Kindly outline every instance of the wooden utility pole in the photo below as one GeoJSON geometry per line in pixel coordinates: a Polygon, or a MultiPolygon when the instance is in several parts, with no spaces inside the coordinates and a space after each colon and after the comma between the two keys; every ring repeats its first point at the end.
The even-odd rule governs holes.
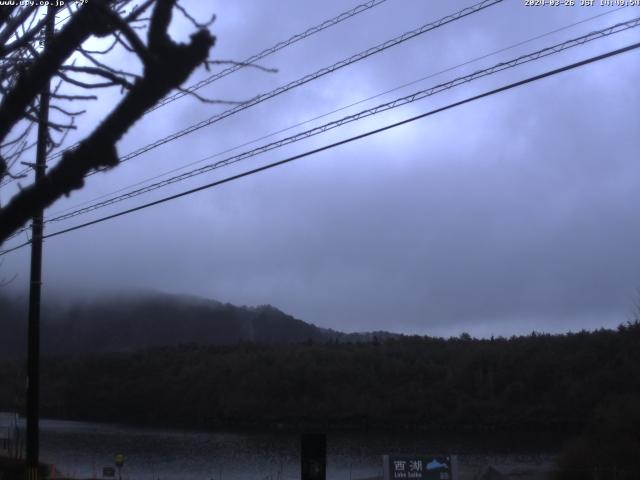
{"type": "MultiPolygon", "coordinates": [[[[26,480],[39,480],[39,417],[40,345],[40,320],[42,253],[43,219],[44,211],[40,210],[34,216],[32,222],[31,261],[28,324],[27,396],[26,467],[26,480]]],[[[48,134],[49,109],[50,97],[50,85],[48,81],[40,96],[38,115],[38,127],[35,172],[35,183],[39,182],[45,175],[48,134]]],[[[55,17],[53,7],[48,7],[47,13],[50,17],[45,26],[43,44],[45,49],[54,32],[55,24],[55,17]]]]}
{"type": "Polygon", "coordinates": [[[302,480],[326,480],[326,434],[316,433],[304,433],[301,437],[301,476],[302,480]]]}

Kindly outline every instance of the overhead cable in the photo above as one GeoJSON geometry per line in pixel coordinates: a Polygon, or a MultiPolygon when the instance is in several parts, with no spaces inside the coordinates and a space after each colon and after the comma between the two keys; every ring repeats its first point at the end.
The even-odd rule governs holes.
{"type": "Polygon", "coordinates": [[[61,221],[138,196],[187,179],[246,159],[299,141],[374,115],[406,105],[458,86],[508,69],[547,57],[577,46],[640,26],[640,17],[633,19],[548,47],[515,58],[452,80],[376,106],[308,130],[300,132],[285,138],[244,152],[152,184],[71,212],[47,219],[46,223],[61,221]]]}
{"type": "MultiPolygon", "coordinates": [[[[161,138],[121,157],[119,163],[123,163],[160,146],[175,140],[218,122],[223,119],[310,82],[364,59],[405,42],[418,36],[502,2],[503,0],[485,0],[446,16],[436,21],[421,26],[347,58],[286,84],[266,93],[258,95],[247,101],[174,133],[161,138]]],[[[68,149],[64,149],[51,158],[55,158],[62,155],[68,149]]],[[[100,170],[94,170],[85,176],[91,176],[100,170]]]]}
{"type": "Polygon", "coordinates": [[[200,81],[183,90],[166,97],[149,110],[148,112],[155,110],[218,80],[248,65],[254,64],[266,57],[302,40],[333,26],[334,26],[352,17],[375,7],[383,3],[388,0],[372,0],[357,6],[319,24],[309,28],[303,32],[294,35],[288,39],[280,42],[235,64],[200,81]]]}
{"type": "MultiPolygon", "coordinates": [[[[243,61],[239,62],[196,83],[163,99],[154,106],[147,110],[147,114],[178,99],[237,71],[246,66],[253,64],[266,57],[313,35],[336,25],[359,14],[369,10],[384,3],[389,0],[370,0],[366,2],[339,14],[318,24],[292,36],[287,40],[279,42],[272,46],[258,53],[252,55],[243,61]]],[[[0,187],[4,186],[15,179],[9,177],[0,183],[0,187]]],[[[66,151],[70,148],[66,148],[50,157],[53,159],[60,157],[64,151],[66,151]]],[[[19,177],[29,172],[29,168],[20,172],[15,176],[19,177]]],[[[71,13],[68,16],[57,21],[56,25],[71,17],[71,13]]]]}
{"type": "MultiPolygon", "coordinates": [[[[422,119],[447,110],[527,84],[571,70],[640,48],[640,42],[618,49],[536,75],[447,105],[407,119],[336,142],[289,157],[285,159],[256,168],[195,188],[148,203],[62,230],[47,234],[42,238],[50,238],[61,235],[138,211],[220,185],[264,171],[343,145],[422,119]]],[[[8,250],[0,251],[0,256],[28,245],[29,241],[8,250]]]]}
{"type": "Polygon", "coordinates": [[[436,72],[431,73],[420,78],[348,104],[316,116],[296,123],[226,149],[200,159],[138,181],[134,183],[84,201],[57,211],[51,216],[57,216],[62,213],[76,209],[80,207],[138,186],[203,162],[212,158],[218,157],[231,152],[296,128],[367,102],[410,86],[481,60],[512,49],[590,21],[613,13],[626,7],[620,7],[578,21],[502,48],[436,72]]]}

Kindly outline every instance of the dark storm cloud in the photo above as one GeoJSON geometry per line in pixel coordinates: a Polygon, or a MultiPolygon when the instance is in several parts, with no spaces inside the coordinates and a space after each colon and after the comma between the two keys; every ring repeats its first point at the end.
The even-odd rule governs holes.
{"type": "MultiPolygon", "coordinates": [[[[467,331],[480,335],[613,326],[628,319],[640,282],[640,226],[637,221],[640,121],[633,106],[640,105],[638,53],[633,53],[434,116],[411,125],[210,191],[52,240],[46,243],[45,279],[50,293],[139,287],[195,294],[241,304],[270,303],[309,322],[350,331],[378,329],[449,335],[467,331]]],[[[521,1],[511,0],[312,83],[165,147],[89,182],[87,191],[71,199],[68,205],[98,195],[479,56],[605,11],[597,8],[527,9],[521,1]]],[[[390,0],[386,4],[261,62],[280,71],[275,74],[247,70],[206,88],[203,92],[215,98],[242,99],[264,92],[426,22],[466,6],[470,2],[429,2],[390,0]]],[[[281,2],[228,2],[212,6],[218,15],[216,56],[238,60],[346,9],[345,2],[281,2]]],[[[510,81],[638,40],[636,31],[468,85],[423,102],[282,150],[223,172],[179,184],[156,195],[164,195],[437,107],[510,81]]],[[[640,10],[628,8],[323,119],[318,124],[502,60],[638,15],[640,10]]],[[[121,153],[221,111],[187,98],[149,116],[120,146],[121,153]]],[[[27,256],[24,252],[7,259],[5,270],[23,272],[15,286],[26,286],[27,256]]],[[[202,16],[206,16],[205,2],[197,2],[202,16]]]]}

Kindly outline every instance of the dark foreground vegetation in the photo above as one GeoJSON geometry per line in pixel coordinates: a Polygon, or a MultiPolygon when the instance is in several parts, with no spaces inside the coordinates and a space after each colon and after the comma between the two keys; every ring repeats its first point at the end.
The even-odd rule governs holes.
{"type": "MultiPolygon", "coordinates": [[[[0,455],[0,480],[24,480],[26,477],[25,461],[22,459],[9,458],[0,455]]],[[[54,478],[57,480],[80,480],[78,479],[69,479],[65,476],[61,476],[53,466],[40,463],[40,478],[54,478]]]]}
{"type": "MultiPolygon", "coordinates": [[[[515,433],[552,432],[569,441],[558,463],[564,478],[592,478],[593,470],[601,468],[598,478],[640,478],[640,322],[620,326],[616,331],[606,330],[558,335],[536,334],[520,337],[477,340],[465,335],[455,338],[404,337],[366,343],[315,342],[281,345],[242,343],[235,346],[201,346],[193,344],[146,349],[133,353],[49,357],[43,363],[42,388],[42,415],[70,419],[195,428],[325,428],[473,431],[510,431],[515,433]],[[586,467],[591,477],[583,477],[586,467]]],[[[23,361],[7,360],[0,363],[0,410],[22,410],[24,376],[23,361]]]]}

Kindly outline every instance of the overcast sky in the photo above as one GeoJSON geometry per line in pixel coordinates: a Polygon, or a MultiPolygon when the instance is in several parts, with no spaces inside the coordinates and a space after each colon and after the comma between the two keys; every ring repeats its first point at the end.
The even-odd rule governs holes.
{"type": "MultiPolygon", "coordinates": [[[[146,289],[189,294],[245,305],[270,304],[305,321],[345,331],[375,330],[441,335],[491,335],[613,327],[632,318],[640,286],[640,161],[640,51],[635,51],[444,112],[380,134],[203,192],[46,241],[43,268],[45,297],[63,298],[128,289],[146,289]]],[[[396,46],[136,158],[110,172],[89,177],[86,188],[50,208],[46,216],[331,111],[601,13],[608,14],[370,100],[260,142],[256,146],[597,29],[640,15],[640,7],[529,7],[521,0],[509,0],[396,46]]],[[[470,1],[389,0],[379,6],[262,60],[261,65],[279,70],[275,74],[247,68],[199,90],[202,95],[223,100],[246,100],[474,3],[470,1]]],[[[181,191],[418,114],[522,78],[639,41],[637,28],[462,86],[415,103],[93,213],[46,227],[48,233],[181,191]]],[[[217,13],[217,21],[211,28],[218,39],[211,58],[240,60],[357,5],[358,1],[241,0],[232,2],[183,2],[199,19],[217,13]]],[[[121,155],[227,109],[185,97],[146,116],[118,146],[121,155]]],[[[25,249],[5,257],[0,276],[19,275],[9,288],[16,294],[28,291],[29,251],[25,249]]],[[[120,95],[114,90],[92,106],[77,135],[87,132],[120,95]]],[[[184,39],[194,28],[177,20],[173,34],[184,39]]],[[[0,193],[3,203],[11,196],[13,185],[0,193]]],[[[187,84],[209,75],[202,69],[187,84]]],[[[124,55],[114,61],[132,61],[124,55]]]]}

